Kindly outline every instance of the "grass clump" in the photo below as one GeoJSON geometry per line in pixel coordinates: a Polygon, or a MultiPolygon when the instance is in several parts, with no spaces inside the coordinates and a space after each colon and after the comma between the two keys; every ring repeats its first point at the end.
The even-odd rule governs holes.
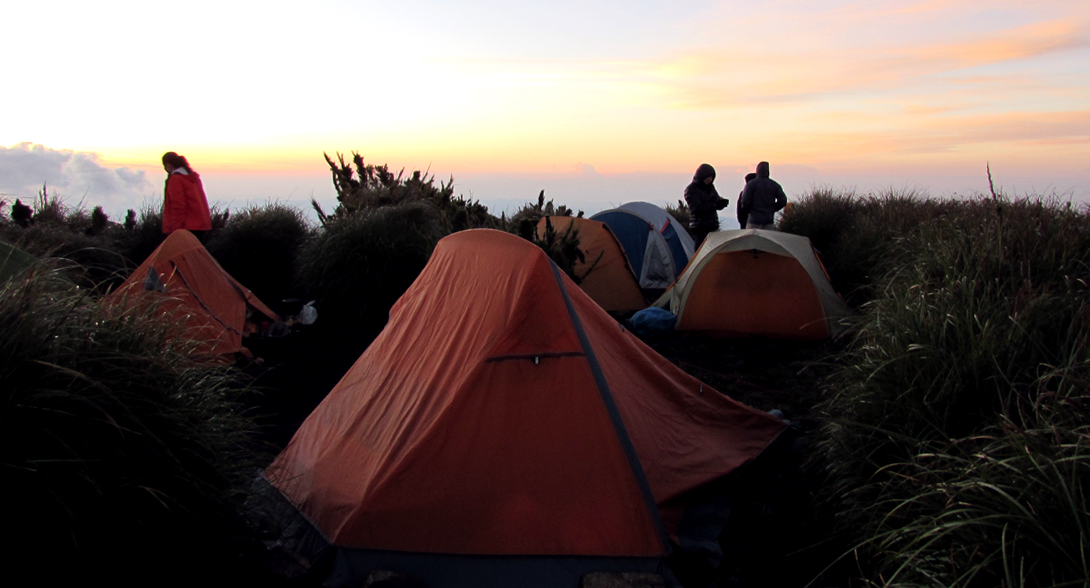
{"type": "Polygon", "coordinates": [[[677,229],[686,233],[687,235],[690,219],[690,211],[686,203],[682,200],[678,200],[676,207],[669,204],[665,206],[664,210],[669,214],[677,221],[678,225],[677,229]]]}
{"type": "Polygon", "coordinates": [[[1081,550],[1090,519],[1084,484],[1090,477],[1083,457],[1090,392],[1086,383],[1090,319],[1090,218],[1056,201],[996,197],[965,202],[916,200],[893,197],[856,199],[819,194],[784,218],[831,244],[831,251],[854,243],[856,258],[870,264],[857,334],[829,380],[817,457],[829,480],[823,500],[842,535],[856,546],[850,551],[865,582],[889,586],[935,584],[955,586],[1054,585],[1087,577],[1081,550]],[[1065,518],[1060,530],[1074,538],[1062,541],[1041,534],[1065,518]],[[877,242],[878,226],[893,231],[877,242]],[[845,209],[846,223],[830,212],[845,209]]]}
{"type": "Polygon", "coordinates": [[[0,223],[0,239],[13,244],[37,257],[63,257],[75,263],[67,266],[70,276],[83,286],[92,286],[121,279],[133,267],[118,249],[112,225],[100,206],[89,212],[80,204],[73,207],[68,205],[63,197],[43,186],[32,205],[13,204],[10,222],[0,223]]]}
{"type": "Polygon", "coordinates": [[[153,315],[108,315],[80,289],[39,266],[0,287],[0,323],[5,324],[5,336],[0,339],[0,437],[0,481],[6,505],[0,511],[0,525],[18,541],[11,542],[5,556],[27,569],[48,570],[50,581],[100,579],[114,585],[144,584],[168,571],[167,583],[217,579],[228,575],[247,534],[236,513],[258,458],[252,443],[252,425],[233,399],[238,384],[231,369],[196,362],[189,357],[189,343],[169,337],[172,327],[153,315]]]}
{"type": "Polygon", "coordinates": [[[222,229],[211,234],[206,243],[209,252],[231,276],[261,297],[273,302],[289,297],[294,291],[293,282],[298,251],[312,232],[299,210],[280,203],[268,203],[262,206],[252,206],[233,214],[222,229]]]}

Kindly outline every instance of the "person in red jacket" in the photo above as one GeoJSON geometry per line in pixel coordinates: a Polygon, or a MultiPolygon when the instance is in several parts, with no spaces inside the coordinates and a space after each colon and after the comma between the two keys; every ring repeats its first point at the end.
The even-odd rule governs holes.
{"type": "Polygon", "coordinates": [[[162,219],[162,229],[165,234],[169,234],[176,230],[185,229],[195,233],[200,236],[201,232],[211,230],[211,218],[209,208],[200,177],[190,166],[185,157],[173,152],[166,152],[161,159],[168,176],[166,181],[162,219]]]}

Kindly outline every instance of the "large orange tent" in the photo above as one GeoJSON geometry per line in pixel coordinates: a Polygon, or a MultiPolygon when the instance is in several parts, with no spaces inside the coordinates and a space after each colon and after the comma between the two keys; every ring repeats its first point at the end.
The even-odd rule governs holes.
{"type": "Polygon", "coordinates": [[[220,266],[193,234],[185,230],[178,230],[171,233],[157,249],[144,261],[124,283],[106,297],[106,304],[127,309],[151,307],[160,312],[168,313],[184,324],[183,336],[197,342],[196,354],[218,355],[236,353],[244,350],[242,340],[248,320],[251,324],[278,320],[278,316],[220,266]]]}
{"type": "Polygon", "coordinates": [[[386,328],[305,422],[264,474],[337,551],[333,585],[356,585],[377,567],[407,573],[433,586],[577,586],[582,575],[591,571],[660,569],[690,492],[755,458],[785,427],[785,422],[731,400],[680,370],[627,332],[557,268],[540,249],[510,233],[474,229],[449,236],[439,243],[424,271],[394,306],[386,328]]]}
{"type": "Polygon", "coordinates": [[[805,340],[821,340],[836,334],[844,327],[839,320],[853,313],[830,284],[827,274],[808,238],[778,231],[746,229],[715,232],[708,235],[676,283],[654,304],[677,314],[676,330],[695,331],[728,336],[760,336],[805,340]]]}
{"type": "Polygon", "coordinates": [[[579,217],[551,216],[540,219],[537,228],[537,238],[543,239],[549,226],[561,236],[569,230],[578,231],[579,247],[584,256],[584,261],[575,263],[574,274],[582,277],[579,287],[604,309],[611,312],[625,312],[638,310],[648,307],[648,302],[642,292],[626,256],[617,238],[605,223],[579,217]]]}

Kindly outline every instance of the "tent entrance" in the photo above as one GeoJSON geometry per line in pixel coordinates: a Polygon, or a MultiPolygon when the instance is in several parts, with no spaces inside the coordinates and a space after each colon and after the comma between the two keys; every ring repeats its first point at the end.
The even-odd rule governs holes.
{"type": "Polygon", "coordinates": [[[708,331],[727,336],[765,335],[801,339],[826,339],[829,333],[818,294],[810,276],[795,258],[757,250],[749,250],[718,252],[695,277],[678,326],[680,330],[708,331]]]}

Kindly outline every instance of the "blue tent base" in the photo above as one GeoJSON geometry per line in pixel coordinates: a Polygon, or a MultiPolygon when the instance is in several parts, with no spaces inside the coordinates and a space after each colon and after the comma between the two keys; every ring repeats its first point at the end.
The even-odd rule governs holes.
{"type": "Polygon", "coordinates": [[[566,556],[501,556],[434,554],[338,548],[333,571],[326,581],[326,585],[335,588],[357,587],[363,584],[373,570],[386,570],[403,574],[432,588],[578,588],[584,575],[597,572],[647,572],[663,575],[669,584],[677,584],[666,567],[664,558],[566,556]]]}

